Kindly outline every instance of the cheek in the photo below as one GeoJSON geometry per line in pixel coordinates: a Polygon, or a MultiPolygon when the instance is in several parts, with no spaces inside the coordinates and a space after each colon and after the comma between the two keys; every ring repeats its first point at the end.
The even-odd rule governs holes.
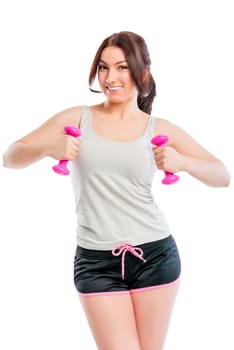
{"type": "Polygon", "coordinates": [[[137,89],[135,84],[133,80],[129,74],[127,75],[123,78],[124,83],[127,85],[128,85],[129,89],[137,91],[137,89]]]}
{"type": "Polygon", "coordinates": [[[133,95],[138,95],[138,91],[137,88],[133,82],[132,81],[129,85],[129,92],[130,90],[133,95]]]}
{"type": "Polygon", "coordinates": [[[106,75],[102,72],[103,73],[98,72],[97,74],[97,78],[100,84],[105,80],[104,76],[106,75]]]}
{"type": "Polygon", "coordinates": [[[101,89],[104,90],[105,88],[105,78],[104,74],[100,74],[97,76],[97,80],[101,89]]]}

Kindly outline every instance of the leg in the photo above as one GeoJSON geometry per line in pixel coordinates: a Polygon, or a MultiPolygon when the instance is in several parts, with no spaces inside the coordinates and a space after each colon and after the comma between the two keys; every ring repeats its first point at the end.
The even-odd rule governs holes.
{"type": "Polygon", "coordinates": [[[135,311],[136,322],[140,341],[141,350],[162,350],[165,342],[167,332],[169,325],[174,303],[176,298],[177,293],[179,284],[179,280],[173,283],[173,284],[156,289],[149,289],[147,292],[147,289],[140,291],[132,290],[132,299],[135,311]]]}
{"type": "Polygon", "coordinates": [[[83,307],[91,330],[99,350],[141,350],[139,343],[137,329],[136,327],[134,311],[130,294],[128,292],[118,295],[117,294],[102,296],[92,296],[88,297],[80,296],[81,303],[83,307]]]}

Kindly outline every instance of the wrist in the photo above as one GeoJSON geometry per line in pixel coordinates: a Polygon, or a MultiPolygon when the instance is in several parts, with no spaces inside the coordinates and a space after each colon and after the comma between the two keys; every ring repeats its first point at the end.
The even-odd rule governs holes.
{"type": "Polygon", "coordinates": [[[182,155],[181,170],[182,171],[186,171],[184,172],[190,173],[194,165],[194,161],[193,158],[192,158],[188,156],[182,155]]]}
{"type": "Polygon", "coordinates": [[[42,157],[49,157],[54,158],[53,155],[53,147],[51,142],[46,142],[40,145],[41,149],[41,153],[42,157]]]}

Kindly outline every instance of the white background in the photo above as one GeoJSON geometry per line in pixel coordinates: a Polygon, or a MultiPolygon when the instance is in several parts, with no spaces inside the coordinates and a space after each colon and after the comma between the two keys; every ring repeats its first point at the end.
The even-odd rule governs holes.
{"type": "MultiPolygon", "coordinates": [[[[1,118],[0,139],[1,155],[9,144],[38,126],[48,118],[59,111],[75,105],[92,104],[103,99],[88,91],[88,75],[93,56],[103,39],[116,31],[125,30],[135,31],[145,38],[151,54],[153,74],[157,84],[157,96],[153,110],[154,115],[168,119],[182,127],[225,163],[233,174],[233,128],[231,124],[234,113],[233,101],[234,91],[233,47],[234,17],[231,0],[213,1],[204,0],[120,1],[60,1],[4,0],[0,6],[1,64],[0,69],[0,112],[1,118]]],[[[69,177],[61,177],[53,173],[51,167],[55,162],[51,159],[46,159],[25,169],[15,170],[0,167],[1,176],[0,189],[1,214],[0,255],[0,348],[4,350],[22,349],[39,350],[63,349],[70,350],[94,350],[95,346],[90,333],[73,284],[73,258],[75,246],[75,207],[69,177]]],[[[233,185],[227,188],[210,188],[185,174],[181,174],[181,181],[173,186],[163,186],[160,182],[163,174],[159,172],[156,177],[153,190],[158,204],[164,212],[180,250],[182,261],[182,281],[166,343],[165,350],[234,350],[233,327],[234,323],[233,250],[233,185]]]]}

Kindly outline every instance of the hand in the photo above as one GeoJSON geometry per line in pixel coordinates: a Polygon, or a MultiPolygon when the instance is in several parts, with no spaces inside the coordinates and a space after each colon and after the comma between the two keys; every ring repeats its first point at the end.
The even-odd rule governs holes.
{"type": "Polygon", "coordinates": [[[80,143],[81,143],[80,139],[69,135],[60,135],[60,136],[54,139],[49,142],[48,147],[48,156],[49,156],[57,160],[73,160],[76,158],[79,151],[80,143]]]}
{"type": "Polygon", "coordinates": [[[184,166],[183,166],[185,159],[185,157],[173,148],[169,146],[159,146],[161,147],[154,146],[153,148],[155,163],[158,168],[158,169],[163,170],[169,172],[175,173],[182,170],[184,166]]]}

